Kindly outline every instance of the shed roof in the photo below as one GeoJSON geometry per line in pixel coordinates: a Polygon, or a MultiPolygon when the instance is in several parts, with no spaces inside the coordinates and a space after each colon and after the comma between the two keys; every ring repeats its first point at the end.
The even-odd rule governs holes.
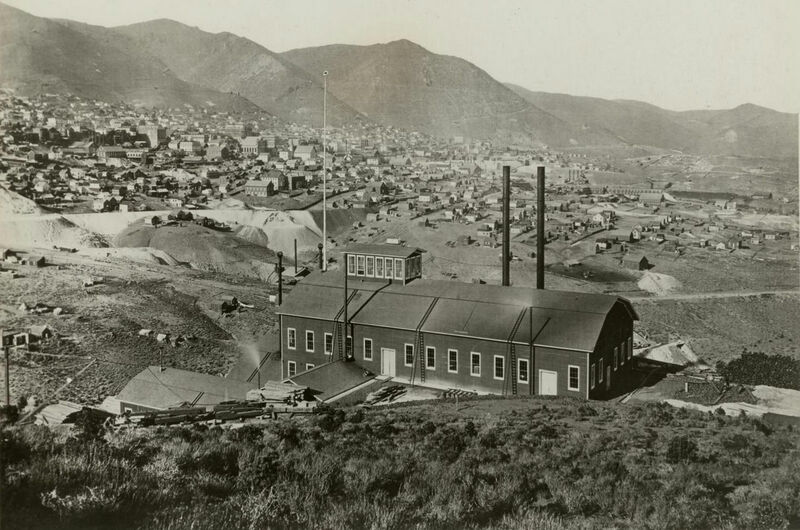
{"type": "Polygon", "coordinates": [[[354,363],[345,361],[335,361],[326,363],[292,377],[286,380],[298,385],[309,388],[314,391],[319,392],[315,397],[322,400],[326,400],[376,377],[354,363]]]}
{"type": "Polygon", "coordinates": [[[348,247],[345,251],[346,254],[367,254],[400,258],[406,258],[423,251],[415,247],[406,247],[401,245],[383,244],[356,244],[348,247]]]}
{"type": "MultiPolygon", "coordinates": [[[[327,285],[318,285],[300,282],[293,289],[286,302],[276,311],[281,314],[299,316],[327,320],[332,320],[339,314],[344,304],[344,295],[342,287],[327,285]]],[[[350,315],[355,314],[368,299],[371,294],[367,289],[351,289],[347,290],[349,295],[348,310],[350,315]]],[[[383,284],[377,284],[378,287],[383,284]]]]}
{"type": "Polygon", "coordinates": [[[480,302],[466,304],[459,300],[449,299],[440,299],[434,307],[421,329],[426,332],[461,335],[501,341],[509,340],[517,319],[524,308],[510,305],[480,302]]]}
{"type": "Polygon", "coordinates": [[[429,307],[435,298],[422,296],[411,296],[395,293],[376,292],[370,302],[361,307],[369,308],[358,312],[349,320],[356,324],[389,327],[407,330],[415,330],[429,307]]]}
{"type": "Polygon", "coordinates": [[[257,387],[256,383],[237,381],[216,376],[172,368],[162,368],[155,366],[151,366],[143,370],[127,383],[117,396],[120,401],[156,409],[166,409],[182,405],[186,403],[198,406],[212,405],[228,400],[245,399],[247,391],[257,387]]]}

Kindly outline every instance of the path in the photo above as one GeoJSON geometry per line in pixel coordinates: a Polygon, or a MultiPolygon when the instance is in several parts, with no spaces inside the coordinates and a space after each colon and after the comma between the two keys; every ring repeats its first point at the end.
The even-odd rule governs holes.
{"type": "Polygon", "coordinates": [[[718,299],[722,298],[753,297],[765,295],[781,295],[800,296],[800,290],[796,289],[788,290],[772,290],[750,291],[726,291],[698,293],[674,293],[661,296],[635,296],[625,297],[630,300],[639,302],[644,301],[681,300],[718,299]]]}

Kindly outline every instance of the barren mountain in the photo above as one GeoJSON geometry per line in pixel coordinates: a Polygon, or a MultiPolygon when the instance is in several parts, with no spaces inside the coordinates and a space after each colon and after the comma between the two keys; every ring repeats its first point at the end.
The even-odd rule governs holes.
{"type": "Polygon", "coordinates": [[[592,130],[604,130],[630,144],[647,145],[684,151],[693,153],[775,157],[780,158],[797,157],[798,131],[797,115],[783,113],[750,104],[742,105],[733,109],[677,112],[663,109],[644,102],[625,100],[610,100],[531,91],[508,83],[507,86],[528,101],[574,126],[592,130]]]}
{"type": "Polygon", "coordinates": [[[368,46],[336,45],[291,50],[280,55],[310,73],[329,70],[328,91],[377,122],[444,135],[463,135],[471,137],[493,137],[511,141],[534,141],[547,144],[564,145],[574,142],[614,141],[603,131],[583,131],[529,103],[474,65],[460,58],[435,54],[410,41],[402,40],[368,46]]]}
{"type": "Polygon", "coordinates": [[[22,93],[67,92],[102,100],[136,102],[150,106],[215,105],[229,109],[254,110],[257,106],[285,120],[314,126],[322,125],[322,72],[328,70],[328,121],[334,126],[361,120],[446,136],[462,135],[473,138],[490,138],[502,143],[540,144],[558,147],[640,145],[679,150],[691,153],[789,158],[797,158],[798,117],[749,104],[726,110],[674,112],[641,102],[533,92],[518,86],[501,84],[478,67],[460,58],[436,54],[406,40],[368,46],[336,45],[299,49],[277,54],[248,39],[225,32],[215,34],[164,19],[107,29],[71,21],[43,19],[0,3],[0,86],[18,88],[22,93]]]}
{"type": "MultiPolygon", "coordinates": [[[[287,121],[322,126],[322,71],[307,73],[275,53],[252,41],[226,32],[213,34],[166,19],[161,19],[110,29],[115,33],[126,37],[133,46],[143,49],[164,63],[181,78],[190,82],[220,91],[240,94],[269,112],[287,121]]],[[[336,126],[359,118],[359,113],[328,93],[328,119],[336,126]]]]}
{"type": "Polygon", "coordinates": [[[194,85],[179,78],[162,63],[150,57],[144,56],[136,49],[122,47],[112,39],[103,39],[54,20],[34,16],[0,3],[0,86],[14,88],[25,94],[48,93],[72,93],[80,96],[113,102],[124,101],[150,106],[176,106],[186,103],[198,106],[212,105],[229,110],[255,110],[256,106],[243,98],[194,85]]]}

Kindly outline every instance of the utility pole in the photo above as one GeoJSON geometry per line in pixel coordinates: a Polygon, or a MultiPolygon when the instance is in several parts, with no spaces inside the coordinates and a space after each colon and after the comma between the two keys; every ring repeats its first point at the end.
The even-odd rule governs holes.
{"type": "Polygon", "coordinates": [[[327,109],[327,80],[328,72],[326,69],[323,73],[324,86],[323,103],[323,247],[322,251],[323,263],[322,270],[327,272],[327,123],[326,119],[327,109]]]}
{"type": "Polygon", "coordinates": [[[4,368],[5,400],[5,405],[8,412],[8,407],[10,407],[10,380],[9,376],[10,368],[10,348],[6,348],[3,338],[3,331],[4,330],[0,329],[0,352],[2,352],[4,356],[4,368]]]}
{"type": "Polygon", "coordinates": [[[279,251],[277,254],[278,260],[277,268],[278,278],[278,306],[282,305],[282,283],[283,285],[282,276],[283,269],[282,264],[283,252],[279,251]]]}
{"type": "Polygon", "coordinates": [[[349,354],[347,338],[348,336],[348,273],[346,264],[349,255],[345,252],[344,257],[345,266],[343,267],[344,277],[344,301],[343,305],[344,329],[344,338],[345,360],[349,359],[349,354]]]}

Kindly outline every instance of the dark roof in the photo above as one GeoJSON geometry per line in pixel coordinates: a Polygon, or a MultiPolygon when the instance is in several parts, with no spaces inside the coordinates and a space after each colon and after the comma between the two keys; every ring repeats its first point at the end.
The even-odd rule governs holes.
{"type": "Polygon", "coordinates": [[[411,296],[394,293],[381,292],[376,292],[368,306],[368,310],[359,312],[351,317],[350,321],[356,324],[389,327],[407,330],[415,330],[434,298],[423,296],[411,296]]]}
{"type": "Polygon", "coordinates": [[[352,362],[344,361],[326,363],[292,377],[286,380],[298,385],[309,388],[313,391],[320,392],[315,397],[322,400],[326,400],[355,387],[374,378],[374,375],[368,373],[362,368],[352,362]]]}
{"type": "MultiPolygon", "coordinates": [[[[355,292],[348,309],[351,323],[409,330],[420,329],[425,332],[506,341],[510,339],[517,343],[587,351],[593,351],[609,312],[620,304],[635,321],[639,317],[628,300],[614,295],[545,290],[523,287],[509,287],[438,280],[417,280],[409,284],[348,281],[349,292],[355,292]],[[512,337],[514,326],[521,316],[520,325],[512,337]]],[[[311,275],[295,287],[286,304],[278,309],[278,313],[332,320],[342,307],[342,272],[311,275]]]]}
{"type": "Polygon", "coordinates": [[[384,292],[398,292],[443,298],[515,305],[526,307],[548,308],[571,311],[579,311],[605,314],[620,300],[628,301],[616,296],[591,293],[585,293],[568,291],[540,290],[528,287],[508,287],[486,284],[478,284],[440,280],[430,280],[420,279],[406,285],[393,284],[385,288],[384,292]]]}
{"type": "Polygon", "coordinates": [[[589,313],[558,311],[550,310],[549,318],[533,341],[535,346],[545,346],[590,352],[593,351],[598,340],[606,317],[605,315],[589,313]]]}
{"type": "Polygon", "coordinates": [[[236,381],[212,375],[170,368],[161,369],[156,366],[151,366],[143,370],[127,383],[116,397],[121,401],[155,409],[165,409],[186,404],[198,406],[212,405],[229,400],[245,400],[247,391],[257,387],[256,383],[236,381]]]}
{"type": "MultiPolygon", "coordinates": [[[[281,314],[307,317],[325,320],[333,320],[340,312],[344,304],[344,293],[342,287],[308,284],[300,281],[293,289],[285,302],[276,311],[281,314]]],[[[349,298],[348,309],[349,315],[355,314],[367,300],[371,294],[368,290],[356,289],[348,289],[349,298]]]]}
{"type": "Polygon", "coordinates": [[[401,245],[385,244],[358,244],[349,246],[345,250],[345,254],[367,254],[400,258],[406,258],[418,253],[424,252],[422,250],[414,247],[406,247],[401,245]]]}
{"type": "Polygon", "coordinates": [[[518,306],[480,302],[474,303],[463,303],[463,301],[450,299],[440,299],[434,307],[421,329],[425,332],[460,335],[501,341],[505,341],[509,339],[516,321],[519,316],[525,309],[518,306]]]}

